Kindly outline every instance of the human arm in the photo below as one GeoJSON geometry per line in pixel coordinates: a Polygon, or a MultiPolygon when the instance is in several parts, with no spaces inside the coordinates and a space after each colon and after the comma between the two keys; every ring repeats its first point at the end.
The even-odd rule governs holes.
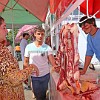
{"type": "Polygon", "coordinates": [[[85,59],[84,67],[83,70],[80,70],[80,74],[82,75],[86,73],[87,69],[91,62],[92,56],[86,56],[85,59]]]}
{"type": "Polygon", "coordinates": [[[19,68],[17,60],[14,58],[8,50],[7,48],[0,48],[4,51],[6,52],[2,52],[2,59],[3,57],[2,63],[5,63],[0,66],[3,68],[6,66],[5,71],[6,69],[6,73],[3,75],[2,73],[2,76],[1,76],[5,85],[6,84],[13,86],[16,86],[20,84],[26,80],[29,76],[30,75],[32,75],[30,74],[34,72],[34,66],[30,65],[28,66],[27,64],[26,68],[25,68],[21,70],[19,68]]]}
{"type": "Polygon", "coordinates": [[[49,60],[52,66],[57,73],[58,71],[59,73],[60,69],[56,64],[54,57],[51,53],[48,57],[49,60]]]}
{"type": "Polygon", "coordinates": [[[33,64],[29,64],[29,57],[24,57],[24,62],[23,67],[25,68],[30,67],[30,66],[34,68],[34,73],[35,71],[37,77],[39,75],[39,71],[37,67],[38,66],[36,66],[33,64]]]}
{"type": "MultiPolygon", "coordinates": [[[[20,84],[26,80],[29,76],[29,74],[30,76],[32,72],[33,73],[35,71],[36,67],[37,66],[31,65],[26,64],[28,65],[26,66],[25,67],[23,70],[19,70],[17,66],[9,66],[11,67],[9,72],[6,79],[5,77],[4,79],[5,83],[6,83],[12,86],[16,86],[20,84]]],[[[38,75],[37,73],[36,75],[38,75]]]]}
{"type": "Polygon", "coordinates": [[[16,86],[20,84],[22,84],[22,81],[23,83],[34,70],[34,68],[32,66],[25,68],[21,70],[19,68],[18,64],[16,60],[12,58],[10,61],[8,57],[6,60],[6,64],[4,65],[6,65],[6,69],[4,70],[7,70],[7,74],[6,72],[5,75],[2,76],[4,84],[7,84],[12,86],[16,86]],[[9,66],[8,64],[9,62],[9,66]]]}

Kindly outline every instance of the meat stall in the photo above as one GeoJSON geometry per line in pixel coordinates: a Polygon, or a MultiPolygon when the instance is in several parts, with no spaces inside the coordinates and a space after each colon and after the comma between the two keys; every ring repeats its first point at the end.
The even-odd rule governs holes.
{"type": "Polygon", "coordinates": [[[51,72],[50,91],[51,100],[84,100],[100,100],[98,97],[100,95],[100,91],[99,86],[96,81],[98,73],[97,72],[93,75],[90,72],[90,75],[86,74],[84,77],[80,76],[79,71],[79,60],[78,45],[78,37],[79,33],[77,25],[74,23],[68,23],[64,25],[63,25],[59,33],[59,47],[55,58],[56,60],[56,64],[60,67],[60,71],[59,73],[51,72]],[[91,75],[92,77],[91,79],[90,80],[91,75]],[[87,77],[88,76],[90,77],[87,77]]]}

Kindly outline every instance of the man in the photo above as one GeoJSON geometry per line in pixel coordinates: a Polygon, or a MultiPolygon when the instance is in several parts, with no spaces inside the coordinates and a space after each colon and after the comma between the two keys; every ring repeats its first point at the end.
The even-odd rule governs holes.
{"type": "Polygon", "coordinates": [[[97,59],[100,61],[100,42],[99,44],[100,40],[100,29],[98,28],[97,28],[95,20],[93,17],[89,17],[89,18],[86,16],[85,16],[81,18],[79,24],[79,25],[85,33],[85,34],[89,35],[87,37],[87,49],[86,53],[84,66],[83,70],[80,71],[80,74],[85,74],[89,65],[90,65],[92,58],[95,52],[95,54],[97,59]]]}
{"type": "Polygon", "coordinates": [[[21,55],[22,61],[24,61],[24,55],[25,49],[28,43],[27,41],[29,38],[29,34],[27,33],[23,33],[23,38],[20,43],[21,55]]]}
{"type": "MultiPolygon", "coordinates": [[[[28,43],[27,39],[28,40],[30,36],[28,33],[23,33],[23,37],[20,43],[21,56],[23,63],[24,61],[24,57],[25,49],[28,43]]],[[[30,90],[31,90],[31,82],[30,77],[24,82],[26,86],[25,85],[25,89],[30,90]]]]}
{"type": "Polygon", "coordinates": [[[48,84],[50,77],[50,68],[48,62],[50,61],[51,64],[55,69],[57,71],[59,70],[55,63],[55,60],[52,54],[52,50],[51,47],[43,42],[44,41],[45,31],[42,27],[38,26],[39,27],[36,27],[34,32],[35,40],[34,42],[27,45],[25,51],[25,55],[24,55],[25,57],[24,62],[24,66],[27,66],[28,62],[30,64],[36,65],[38,67],[39,71],[39,76],[37,77],[35,73],[33,73],[31,79],[32,77],[32,85],[35,97],[36,97],[36,100],[46,100],[46,92],[48,88],[48,84]]]}
{"type": "MultiPolygon", "coordinates": [[[[27,33],[23,33],[23,37],[20,43],[21,56],[23,62],[24,60],[24,55],[25,49],[28,43],[28,41],[27,41],[29,38],[29,34],[27,33]]],[[[25,89],[30,90],[31,88],[30,84],[31,84],[30,78],[29,76],[28,81],[27,79],[24,83],[26,84],[25,89]]]]}
{"type": "Polygon", "coordinates": [[[0,100],[25,100],[24,95],[23,84],[22,86],[23,81],[25,81],[31,73],[35,70],[36,70],[37,77],[39,74],[38,68],[34,65],[27,65],[28,67],[22,70],[19,70],[19,66],[17,61],[10,52],[6,46],[6,36],[7,32],[6,25],[4,20],[0,15],[0,100]]]}

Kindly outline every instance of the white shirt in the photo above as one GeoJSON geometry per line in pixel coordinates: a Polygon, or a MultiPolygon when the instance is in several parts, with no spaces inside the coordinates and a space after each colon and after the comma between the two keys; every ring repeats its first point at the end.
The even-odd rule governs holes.
{"type": "MultiPolygon", "coordinates": [[[[41,44],[43,45],[39,47],[35,47],[37,46],[33,43],[35,42],[28,44],[25,49],[25,54],[24,55],[25,57],[29,57],[29,64],[33,64],[37,66],[39,70],[39,76],[38,77],[44,76],[45,75],[49,73],[50,71],[50,67],[48,63],[48,55],[52,54],[52,50],[50,46],[46,44],[41,44]]],[[[32,76],[36,76],[33,72],[32,76]]]]}

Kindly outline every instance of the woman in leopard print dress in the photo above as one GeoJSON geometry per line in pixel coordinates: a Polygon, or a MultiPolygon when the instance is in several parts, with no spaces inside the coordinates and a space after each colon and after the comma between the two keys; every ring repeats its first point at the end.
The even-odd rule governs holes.
{"type": "Polygon", "coordinates": [[[24,68],[26,69],[20,70],[19,68],[17,60],[16,60],[5,45],[6,37],[6,35],[7,31],[5,22],[3,18],[1,16],[0,19],[0,100],[25,100],[24,95],[24,91],[23,87],[22,82],[26,80],[28,77],[33,71],[34,69],[37,73],[37,76],[39,72],[38,71],[37,67],[33,65],[29,65],[31,66],[24,68]]]}

